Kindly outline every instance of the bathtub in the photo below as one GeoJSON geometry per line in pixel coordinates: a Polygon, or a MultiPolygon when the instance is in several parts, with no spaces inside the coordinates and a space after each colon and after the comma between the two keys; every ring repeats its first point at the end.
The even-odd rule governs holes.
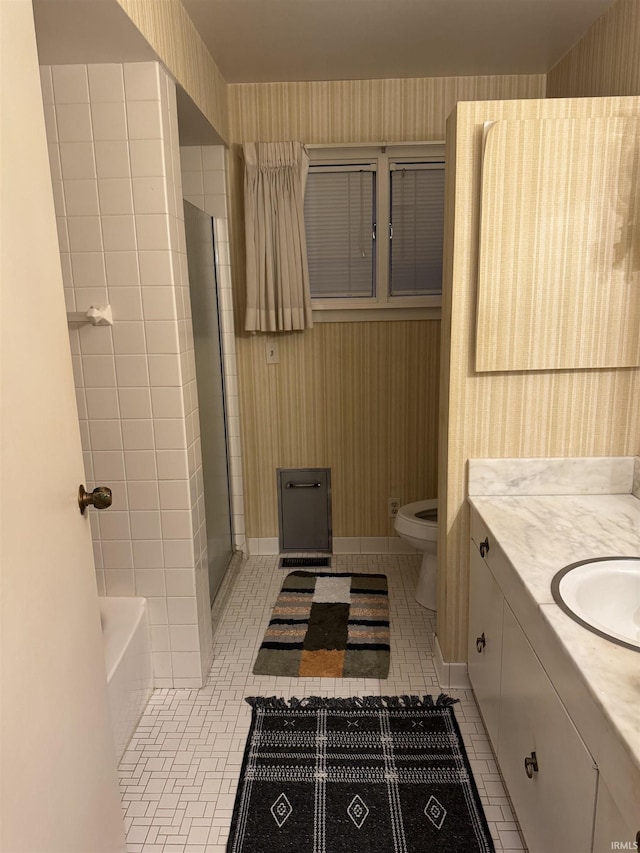
{"type": "Polygon", "coordinates": [[[100,597],[99,601],[111,716],[118,764],[122,757],[153,690],[152,665],[146,599],[138,597],[100,597]]]}

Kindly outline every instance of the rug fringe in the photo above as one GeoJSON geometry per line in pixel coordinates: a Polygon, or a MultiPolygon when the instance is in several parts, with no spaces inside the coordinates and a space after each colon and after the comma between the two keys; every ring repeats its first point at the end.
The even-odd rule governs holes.
{"type": "Polygon", "coordinates": [[[415,695],[388,696],[336,697],[320,697],[316,696],[286,699],[274,696],[268,697],[246,697],[245,701],[253,708],[280,709],[294,709],[305,708],[314,709],[323,708],[336,710],[362,708],[390,708],[388,709],[447,707],[460,701],[441,692],[435,699],[430,695],[425,695],[421,698],[415,695]]]}

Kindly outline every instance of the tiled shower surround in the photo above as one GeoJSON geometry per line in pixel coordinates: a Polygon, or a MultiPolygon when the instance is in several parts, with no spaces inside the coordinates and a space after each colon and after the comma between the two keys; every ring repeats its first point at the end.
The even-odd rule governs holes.
{"type": "MultiPolygon", "coordinates": [[[[70,334],[88,489],[101,483],[113,488],[113,505],[108,511],[90,512],[99,594],[143,596],[148,600],[156,687],[199,687],[210,668],[212,650],[200,433],[184,229],[175,84],[158,62],[145,63],[55,66],[41,68],[41,76],[67,311],[85,311],[92,305],[111,304],[115,323],[111,327],[74,326],[70,334]]],[[[224,336],[229,352],[227,386],[237,413],[237,389],[232,335],[224,336]]],[[[226,239],[225,219],[220,223],[221,239],[226,239]]],[[[221,149],[217,162],[224,166],[221,149]]]]}

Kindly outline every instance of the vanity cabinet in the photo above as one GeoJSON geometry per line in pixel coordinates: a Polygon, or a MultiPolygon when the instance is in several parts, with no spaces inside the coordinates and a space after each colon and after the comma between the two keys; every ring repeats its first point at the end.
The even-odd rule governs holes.
{"type": "Polygon", "coordinates": [[[469,677],[530,853],[587,853],[591,850],[598,775],[596,765],[506,600],[497,578],[504,577],[504,555],[474,512],[470,552],[469,677]]]}
{"type": "Polygon", "coordinates": [[[497,583],[481,556],[476,543],[472,543],[470,558],[470,597],[469,620],[468,672],[478,702],[481,708],[484,722],[495,753],[498,753],[498,735],[501,673],[503,610],[503,596],[497,583]]]}
{"type": "Polygon", "coordinates": [[[505,601],[503,623],[503,644],[498,761],[523,831],[530,853],[560,853],[591,850],[592,830],[597,788],[597,770],[594,762],[511,610],[505,601]]]}

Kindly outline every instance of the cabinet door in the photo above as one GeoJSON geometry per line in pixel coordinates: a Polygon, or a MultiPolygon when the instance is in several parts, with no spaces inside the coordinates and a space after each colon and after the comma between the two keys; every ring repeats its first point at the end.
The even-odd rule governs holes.
{"type": "Polygon", "coordinates": [[[640,816],[636,813],[635,818],[631,815],[623,815],[620,811],[608,788],[600,777],[598,789],[593,849],[593,853],[608,853],[615,849],[635,850],[636,833],[640,833],[640,816]]]}
{"type": "Polygon", "coordinates": [[[591,757],[509,607],[505,602],[503,625],[503,656],[500,719],[499,763],[530,853],[565,853],[591,850],[597,779],[597,771],[591,757]],[[525,767],[525,760],[534,754],[538,766],[529,779],[525,767]]]}
{"type": "Polygon", "coordinates": [[[498,732],[502,644],[503,596],[493,576],[479,553],[476,544],[471,541],[470,552],[470,575],[468,673],[486,728],[495,751],[498,749],[498,732]]]}

